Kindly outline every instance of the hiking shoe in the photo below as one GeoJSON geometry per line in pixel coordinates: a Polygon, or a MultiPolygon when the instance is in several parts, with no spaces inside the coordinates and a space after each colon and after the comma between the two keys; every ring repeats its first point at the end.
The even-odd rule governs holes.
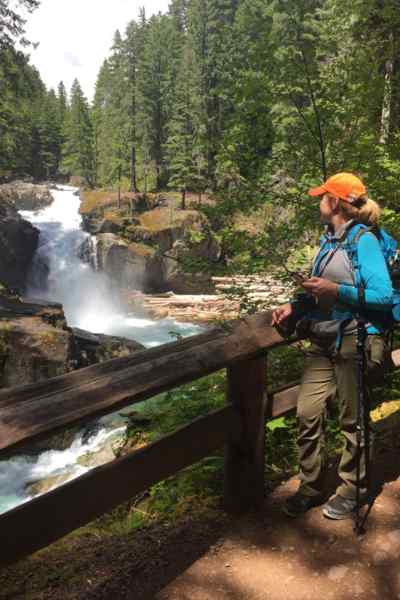
{"type": "Polygon", "coordinates": [[[321,504],[322,502],[322,495],[311,496],[305,495],[300,492],[297,492],[286,500],[282,507],[283,512],[287,515],[294,518],[300,516],[305,513],[310,509],[321,504]]]}
{"type": "Polygon", "coordinates": [[[337,494],[330,498],[328,502],[324,506],[322,511],[324,516],[330,519],[339,520],[348,518],[352,517],[356,509],[356,500],[343,497],[337,494]]]}

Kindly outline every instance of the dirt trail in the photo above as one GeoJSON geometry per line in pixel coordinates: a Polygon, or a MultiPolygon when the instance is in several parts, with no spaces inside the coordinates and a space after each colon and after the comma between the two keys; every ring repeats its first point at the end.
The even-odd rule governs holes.
{"type": "Polygon", "coordinates": [[[375,503],[368,522],[368,533],[361,541],[353,534],[351,521],[332,522],[323,517],[320,508],[316,508],[300,519],[292,520],[284,516],[280,510],[280,503],[297,488],[297,482],[292,480],[276,490],[266,502],[263,513],[242,519],[225,535],[222,542],[210,550],[162,590],[153,597],[159,600],[352,600],[397,600],[400,596],[400,481],[385,484],[382,492],[375,503]]]}
{"type": "Polygon", "coordinates": [[[72,535],[10,568],[0,572],[0,599],[49,600],[311,600],[400,600],[400,464],[397,451],[382,454],[374,466],[373,480],[378,494],[369,518],[366,536],[360,540],[354,535],[351,520],[336,522],[325,519],[318,507],[295,521],[281,513],[281,502],[297,489],[298,481],[294,478],[278,487],[266,499],[261,511],[237,519],[221,514],[215,518],[146,527],[126,534],[104,537],[89,532],[78,537],[72,535]]]}

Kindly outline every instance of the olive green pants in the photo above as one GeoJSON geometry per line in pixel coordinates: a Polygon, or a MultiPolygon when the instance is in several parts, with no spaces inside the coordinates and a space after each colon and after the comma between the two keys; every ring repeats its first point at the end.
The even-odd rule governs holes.
{"type": "MultiPolygon", "coordinates": [[[[298,439],[300,464],[300,492],[309,495],[320,495],[323,491],[324,441],[324,428],[327,411],[327,401],[331,398],[336,398],[339,403],[340,422],[344,439],[344,448],[341,456],[338,473],[341,481],[337,493],[344,497],[354,499],[356,495],[357,473],[357,443],[356,436],[358,389],[358,370],[356,340],[356,333],[344,336],[339,352],[335,351],[335,343],[313,343],[307,354],[298,400],[297,413],[299,429],[298,439]]],[[[367,385],[372,374],[376,377],[383,365],[385,358],[386,345],[382,336],[372,335],[366,339],[367,385]]],[[[360,457],[360,494],[366,493],[364,439],[362,438],[360,457]]]]}

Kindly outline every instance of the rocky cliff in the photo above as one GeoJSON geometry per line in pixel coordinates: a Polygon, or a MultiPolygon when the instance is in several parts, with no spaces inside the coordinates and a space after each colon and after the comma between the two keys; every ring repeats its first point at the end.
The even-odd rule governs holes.
{"type": "Polygon", "coordinates": [[[27,275],[34,254],[38,244],[39,233],[37,229],[20,217],[12,201],[0,197],[0,281],[13,288],[24,289],[27,275]]]}
{"type": "Polygon", "coordinates": [[[116,357],[126,355],[144,348],[141,344],[126,339],[91,333],[81,330],[71,329],[67,325],[61,304],[37,301],[25,301],[14,295],[3,291],[0,295],[0,387],[8,387],[35,382],[60,375],[75,369],[116,357]]]}
{"type": "MultiPolygon", "coordinates": [[[[180,210],[173,198],[150,196],[145,202],[142,195],[128,195],[118,208],[115,204],[115,199],[104,196],[101,202],[96,200],[96,192],[82,195],[83,201],[81,210],[86,228],[96,236],[96,262],[99,269],[103,270],[108,274],[117,290],[139,290],[145,293],[157,293],[171,290],[176,293],[205,293],[213,290],[212,278],[202,269],[200,265],[218,261],[220,254],[220,248],[215,236],[210,230],[206,217],[197,210],[180,210]]],[[[87,248],[86,256],[94,255],[87,248]]],[[[104,193],[98,192],[99,200],[104,193]]]]}
{"type": "Polygon", "coordinates": [[[15,182],[7,184],[0,185],[0,282],[10,287],[24,291],[27,275],[38,244],[39,234],[38,230],[19,215],[18,210],[38,210],[50,204],[53,200],[49,187],[45,185],[38,185],[22,182],[15,182]]]}
{"type": "Polygon", "coordinates": [[[22,181],[15,181],[11,183],[0,185],[0,203],[7,202],[11,202],[17,210],[23,210],[32,211],[39,210],[49,205],[54,201],[50,189],[50,185],[44,183],[43,185],[30,183],[22,181]]]}

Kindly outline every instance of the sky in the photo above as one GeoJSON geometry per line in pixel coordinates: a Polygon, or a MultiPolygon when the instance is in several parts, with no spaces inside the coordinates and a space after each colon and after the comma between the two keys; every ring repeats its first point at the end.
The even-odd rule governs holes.
{"type": "Polygon", "coordinates": [[[67,90],[70,90],[73,80],[77,77],[87,98],[92,101],[96,78],[102,62],[108,55],[116,28],[123,33],[129,21],[138,17],[139,7],[144,6],[148,17],[155,13],[167,11],[169,0],[41,0],[41,6],[31,14],[27,14],[26,37],[33,42],[39,42],[38,48],[29,50],[31,61],[38,69],[44,82],[48,88],[57,88],[58,83],[63,80],[67,90]]]}

